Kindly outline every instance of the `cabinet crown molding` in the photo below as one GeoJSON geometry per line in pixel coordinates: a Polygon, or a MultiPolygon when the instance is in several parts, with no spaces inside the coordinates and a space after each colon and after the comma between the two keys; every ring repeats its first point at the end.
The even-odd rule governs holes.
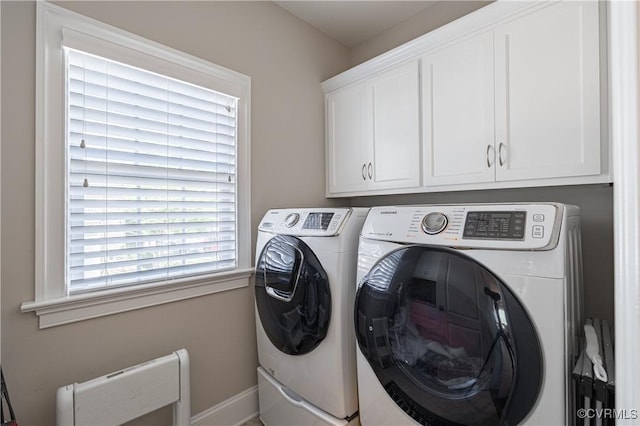
{"type": "Polygon", "coordinates": [[[328,79],[321,83],[323,91],[327,93],[337,90],[347,85],[395,67],[401,64],[415,59],[427,53],[454,43],[476,34],[491,30],[505,22],[536,9],[544,8],[559,1],[522,1],[499,0],[414,39],[328,79]]]}

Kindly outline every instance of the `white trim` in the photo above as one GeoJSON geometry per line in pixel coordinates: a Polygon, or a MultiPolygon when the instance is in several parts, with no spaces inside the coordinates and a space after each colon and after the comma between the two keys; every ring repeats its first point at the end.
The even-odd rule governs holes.
{"type": "Polygon", "coordinates": [[[168,283],[152,284],[142,286],[126,287],[39,301],[26,302],[21,305],[21,312],[35,312],[39,317],[39,325],[41,329],[132,310],[215,293],[249,286],[249,279],[254,269],[245,269],[196,280],[176,280],[168,283]]]}
{"type": "Polygon", "coordinates": [[[612,177],[609,173],[605,173],[595,176],[583,176],[556,178],[536,179],[515,181],[502,181],[478,183],[456,184],[443,185],[423,186],[412,188],[403,188],[380,190],[368,190],[334,193],[325,193],[328,198],[368,196],[402,194],[418,194],[445,192],[482,190],[522,188],[581,185],[602,184],[608,184],[612,183],[612,177]]]}
{"type": "MultiPolygon", "coordinates": [[[[121,55],[126,55],[126,51],[134,51],[145,56],[180,65],[200,73],[210,75],[221,81],[228,83],[230,88],[217,89],[227,92],[237,86],[237,80],[242,79],[246,83],[250,83],[250,77],[229,69],[145,38],[61,7],[45,1],[39,1],[38,5],[42,18],[62,28],[62,32],[56,32],[55,36],[61,39],[65,37],[74,45],[78,43],[82,46],[92,41],[104,49],[111,49],[116,45],[125,53],[117,52],[121,55]]],[[[103,49],[104,56],[108,55],[107,51],[103,49]]],[[[237,96],[236,92],[227,94],[237,96]]],[[[165,73],[164,69],[156,72],[165,73]]]]}
{"type": "Polygon", "coordinates": [[[218,425],[239,426],[245,423],[255,417],[259,415],[258,394],[258,386],[256,385],[192,417],[191,422],[192,426],[218,425]]]}
{"type": "Polygon", "coordinates": [[[41,316],[39,327],[43,328],[129,310],[246,286],[251,271],[250,142],[251,81],[250,77],[108,25],[44,1],[38,1],[37,6],[36,62],[36,142],[35,299],[22,305],[22,312],[35,312],[41,316]],[[154,71],[173,76],[184,66],[189,81],[194,80],[203,86],[239,97],[237,109],[238,116],[236,190],[237,268],[229,273],[221,273],[206,277],[202,276],[160,284],[139,286],[123,291],[109,290],[93,294],[66,296],[64,282],[65,210],[64,159],[64,60],[62,52],[63,29],[68,38],[94,44],[107,51],[112,47],[114,55],[134,56],[143,54],[154,71]]]}
{"type": "MultiPolygon", "coordinates": [[[[1,366],[1,361],[2,345],[1,330],[0,332],[0,364],[1,366]]],[[[0,224],[1,222],[1,195],[0,193],[0,224]]],[[[1,7],[0,5],[0,35],[1,33],[1,7]]],[[[0,100],[2,99],[1,94],[1,74],[0,77],[0,100]]],[[[1,145],[1,140],[2,142],[1,133],[1,124],[0,127],[0,147],[1,145]]],[[[0,322],[0,330],[2,329],[1,324],[1,319],[0,322]]],[[[0,110],[0,117],[2,116],[1,109],[0,110]]],[[[0,249],[0,260],[1,258],[1,247],[0,249]]],[[[1,69],[1,59],[0,60],[0,71],[1,69]]],[[[0,297],[0,305],[1,307],[1,295],[0,297]]],[[[0,281],[0,289],[1,287],[1,279],[0,281]]],[[[1,156],[0,158],[0,165],[1,163],[1,156]]],[[[0,170],[0,177],[1,175],[1,168],[0,170]]],[[[1,234],[0,236],[0,242],[1,240],[1,234]]],[[[1,58],[1,52],[0,53],[0,58],[1,58]]],[[[0,47],[1,45],[1,40],[0,42],[0,47]]],[[[1,308],[0,307],[0,312],[1,312],[1,308]]],[[[0,276],[1,278],[1,274],[0,272],[0,276]]],[[[0,318],[2,317],[0,314],[0,318]]],[[[1,117],[0,120],[1,122],[1,117]]],[[[1,188],[1,183],[0,186],[1,188]]]]}
{"type": "MultiPolygon", "coordinates": [[[[617,410],[626,410],[627,414],[640,409],[640,365],[637,360],[640,349],[640,197],[639,102],[639,90],[640,68],[639,64],[640,10],[636,1],[609,1],[609,16],[610,46],[609,50],[611,134],[613,147],[614,195],[614,252],[615,284],[616,398],[615,405],[617,410]]],[[[623,425],[637,424],[638,419],[627,416],[616,420],[616,424],[623,425]]]]}

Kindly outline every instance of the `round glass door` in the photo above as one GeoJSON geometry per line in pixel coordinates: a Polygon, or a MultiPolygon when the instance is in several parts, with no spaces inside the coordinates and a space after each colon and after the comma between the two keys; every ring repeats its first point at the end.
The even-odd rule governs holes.
{"type": "Polygon", "coordinates": [[[481,264],[453,250],[420,246],[413,246],[392,252],[378,262],[360,284],[355,303],[355,325],[359,348],[388,394],[400,408],[422,425],[483,425],[518,424],[536,404],[541,385],[543,367],[540,343],[536,332],[524,308],[507,286],[481,264]]]}
{"type": "Polygon", "coordinates": [[[271,342],[281,351],[293,355],[300,355],[310,352],[325,338],[329,324],[331,312],[331,295],[327,275],[314,253],[302,240],[291,236],[277,235],[266,244],[257,260],[255,284],[255,297],[261,323],[271,342]]]}

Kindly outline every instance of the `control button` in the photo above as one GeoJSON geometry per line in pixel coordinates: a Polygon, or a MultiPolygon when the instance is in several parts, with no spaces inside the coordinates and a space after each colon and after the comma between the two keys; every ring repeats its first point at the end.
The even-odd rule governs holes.
{"type": "Polygon", "coordinates": [[[533,217],[533,221],[536,222],[543,222],[545,218],[544,214],[534,214],[533,217]]]}
{"type": "Polygon", "coordinates": [[[448,224],[448,220],[447,216],[440,212],[433,212],[426,215],[422,220],[421,226],[423,231],[427,234],[432,235],[438,234],[444,230],[448,224]]]}
{"type": "Polygon", "coordinates": [[[289,213],[291,214],[287,215],[284,221],[284,225],[288,228],[290,228],[294,226],[298,223],[300,216],[298,213],[289,213]]]}
{"type": "Polygon", "coordinates": [[[540,225],[534,225],[532,229],[532,237],[535,238],[543,238],[544,236],[544,226],[540,225]]]}

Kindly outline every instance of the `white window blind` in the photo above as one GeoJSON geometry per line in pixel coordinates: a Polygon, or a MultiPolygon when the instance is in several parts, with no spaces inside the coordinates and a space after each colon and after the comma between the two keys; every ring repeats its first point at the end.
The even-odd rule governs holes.
{"type": "Polygon", "coordinates": [[[236,114],[238,99],[215,91],[69,48],[65,48],[67,76],[67,214],[66,282],[67,294],[217,272],[237,267],[236,156],[237,137],[236,114]]]}

